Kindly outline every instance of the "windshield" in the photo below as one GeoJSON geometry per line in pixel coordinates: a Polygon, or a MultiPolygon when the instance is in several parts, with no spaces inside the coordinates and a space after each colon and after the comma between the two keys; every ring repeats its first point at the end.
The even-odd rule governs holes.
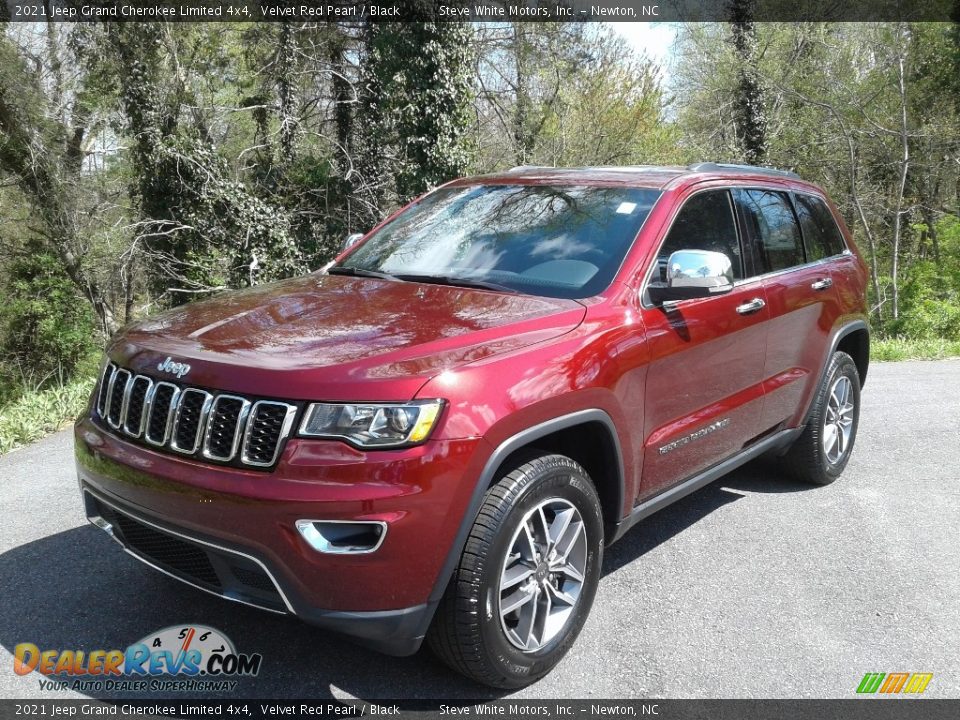
{"type": "Polygon", "coordinates": [[[523,185],[478,185],[437,190],[393,219],[330,271],[384,274],[405,280],[494,288],[559,298],[586,298],[607,289],[660,192],[646,188],[523,185]]]}

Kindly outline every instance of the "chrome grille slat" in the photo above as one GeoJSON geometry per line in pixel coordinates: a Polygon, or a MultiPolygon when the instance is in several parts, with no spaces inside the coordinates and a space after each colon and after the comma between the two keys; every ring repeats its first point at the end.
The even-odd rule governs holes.
{"type": "Polygon", "coordinates": [[[299,406],[281,401],[249,399],[241,396],[184,386],[132,372],[108,361],[104,367],[97,390],[94,417],[116,433],[157,449],[220,463],[240,464],[257,468],[270,468],[276,463],[285,441],[290,433],[299,406]]]}
{"type": "Polygon", "coordinates": [[[97,399],[97,411],[100,418],[106,419],[107,411],[107,402],[109,395],[110,387],[116,367],[113,363],[107,362],[104,368],[100,381],[97,399]]]}
{"type": "Polygon", "coordinates": [[[244,435],[241,459],[243,463],[264,468],[270,466],[275,462],[283,440],[289,432],[297,407],[285,403],[274,401],[258,401],[251,409],[244,435]]]}
{"type": "Polygon", "coordinates": [[[218,395],[212,403],[208,417],[206,430],[204,434],[203,456],[207,458],[222,461],[232,460],[236,455],[242,431],[251,407],[250,402],[244,398],[230,395],[218,395]],[[223,452],[224,441],[229,444],[229,452],[223,452]]]}
{"type": "Polygon", "coordinates": [[[128,385],[125,402],[126,408],[124,414],[123,429],[125,433],[133,437],[140,437],[143,430],[148,408],[148,401],[153,382],[149,377],[138,375],[132,378],[128,385]]]}
{"type": "Polygon", "coordinates": [[[147,414],[147,423],[144,433],[144,439],[149,443],[156,446],[162,446],[166,444],[169,438],[172,418],[180,393],[180,389],[171,383],[161,381],[156,383],[152,388],[149,401],[149,410],[147,414]],[[159,428],[161,432],[158,439],[155,428],[159,428]]]}
{"type": "Polygon", "coordinates": [[[212,404],[213,396],[205,391],[193,388],[187,388],[181,392],[174,417],[171,433],[170,448],[176,452],[193,455],[197,450],[201,441],[204,424],[212,404]]]}
{"type": "Polygon", "coordinates": [[[109,426],[115,429],[119,429],[122,423],[127,400],[127,391],[131,377],[131,373],[123,369],[118,369],[113,375],[108,393],[108,403],[106,412],[107,422],[109,426]]]}

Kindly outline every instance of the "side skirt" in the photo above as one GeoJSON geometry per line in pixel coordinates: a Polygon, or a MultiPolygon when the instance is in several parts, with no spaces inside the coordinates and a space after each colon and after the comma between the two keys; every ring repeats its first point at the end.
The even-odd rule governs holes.
{"type": "Polygon", "coordinates": [[[634,507],[629,516],[619,522],[608,544],[612,544],[618,540],[637,523],[645,518],[709,484],[764,453],[788,447],[803,431],[803,427],[784,430],[761,440],[731,457],[686,480],[679,483],[634,507]]]}

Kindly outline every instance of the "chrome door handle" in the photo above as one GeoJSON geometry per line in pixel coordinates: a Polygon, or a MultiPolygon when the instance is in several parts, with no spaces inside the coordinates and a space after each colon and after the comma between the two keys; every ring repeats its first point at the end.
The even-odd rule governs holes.
{"type": "Polygon", "coordinates": [[[747,302],[736,307],[736,312],[742,315],[748,315],[756,312],[765,307],[765,301],[759,298],[755,298],[747,302]]]}
{"type": "Polygon", "coordinates": [[[821,291],[830,288],[833,284],[832,278],[825,278],[814,282],[811,285],[811,289],[817,291],[821,291]]]}

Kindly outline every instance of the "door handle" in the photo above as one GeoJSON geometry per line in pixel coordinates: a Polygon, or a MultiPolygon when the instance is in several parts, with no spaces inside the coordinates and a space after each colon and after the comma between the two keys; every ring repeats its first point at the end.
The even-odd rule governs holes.
{"type": "Polygon", "coordinates": [[[810,288],[816,291],[821,291],[830,288],[833,284],[832,278],[823,278],[812,283],[810,288]]]}
{"type": "Polygon", "coordinates": [[[748,315],[756,312],[765,307],[765,301],[759,298],[755,298],[736,307],[736,312],[742,315],[748,315]]]}

